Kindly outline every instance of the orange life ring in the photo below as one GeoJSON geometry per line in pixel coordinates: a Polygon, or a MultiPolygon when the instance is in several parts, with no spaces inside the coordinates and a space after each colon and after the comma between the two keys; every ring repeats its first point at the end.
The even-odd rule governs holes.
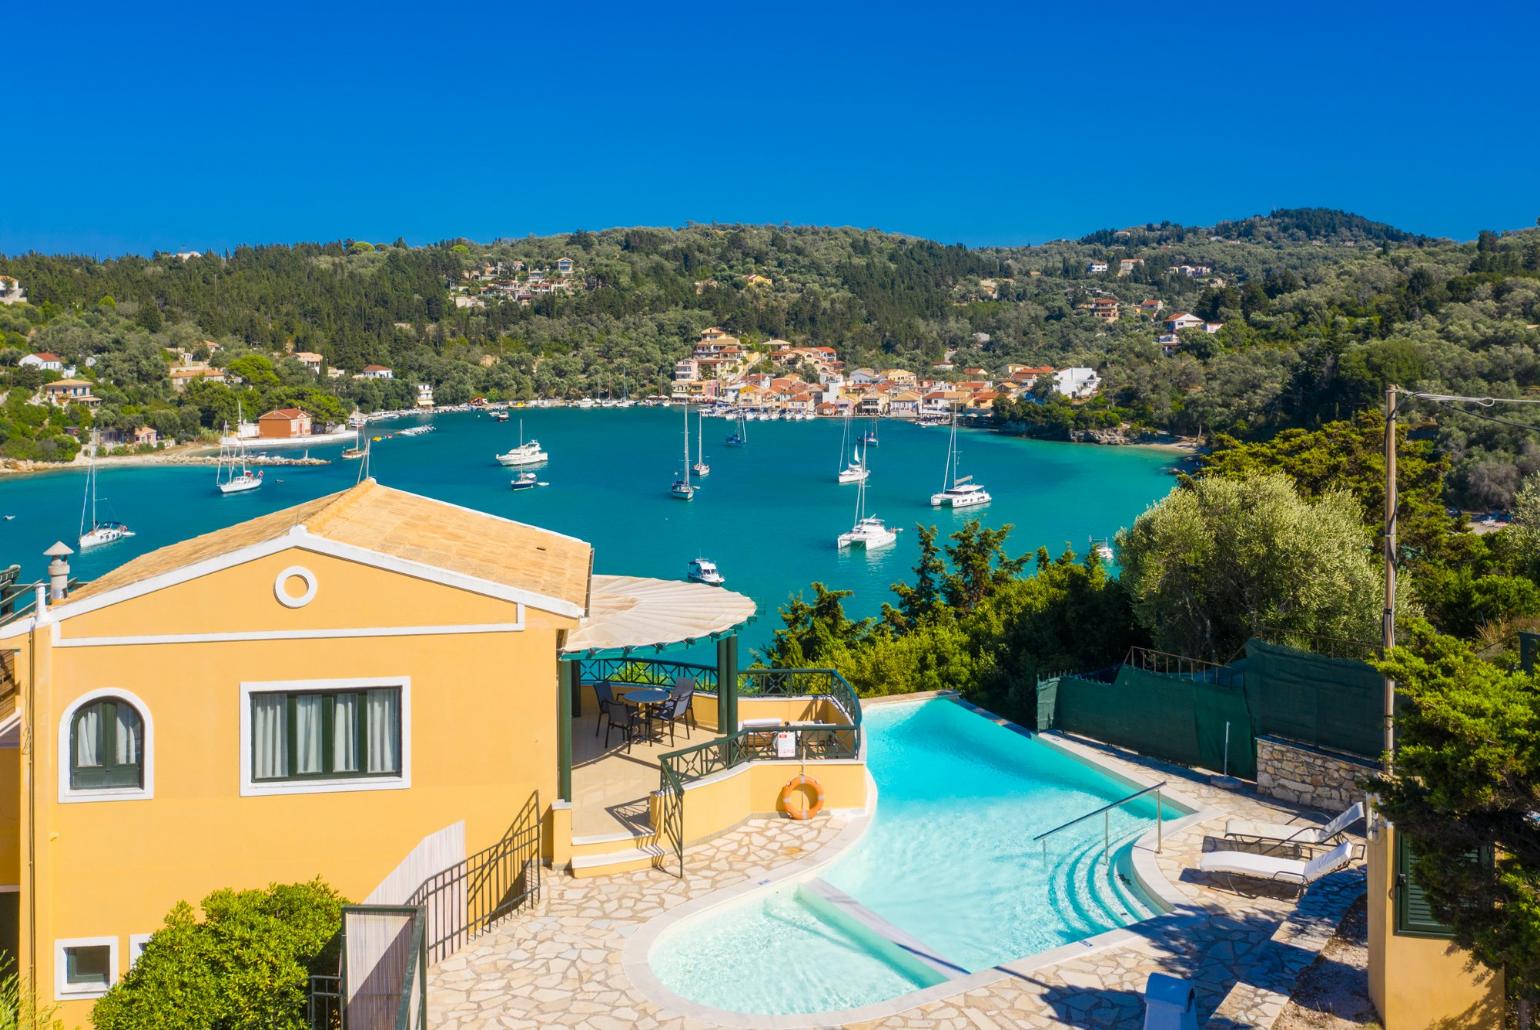
{"type": "Polygon", "coordinates": [[[786,784],[780,795],[780,805],[790,819],[801,821],[815,817],[822,809],[824,802],[824,791],[818,781],[805,775],[798,775],[786,784]],[[811,802],[804,807],[794,806],[791,802],[794,795],[803,787],[808,788],[811,794],[811,802]]]}

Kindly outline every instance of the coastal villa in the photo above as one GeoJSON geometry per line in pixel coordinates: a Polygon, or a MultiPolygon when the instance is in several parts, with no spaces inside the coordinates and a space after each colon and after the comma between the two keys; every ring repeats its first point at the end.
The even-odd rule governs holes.
{"type": "Polygon", "coordinates": [[[853,386],[860,386],[873,385],[881,381],[883,376],[872,368],[856,368],[847,377],[848,382],[853,386]]]}
{"type": "Polygon", "coordinates": [[[673,375],[673,379],[678,382],[700,379],[700,362],[694,358],[685,358],[675,363],[673,375]]]}
{"type": "Polygon", "coordinates": [[[1164,309],[1164,302],[1157,298],[1150,298],[1140,302],[1138,309],[1139,314],[1147,317],[1154,318],[1164,309]]]}
{"type": "Polygon", "coordinates": [[[354,375],[354,379],[372,379],[389,380],[393,379],[393,372],[391,368],[377,364],[366,364],[360,372],[354,375]]]}
{"type": "Polygon", "coordinates": [[[1094,260],[1087,263],[1086,271],[1091,274],[1098,274],[1107,272],[1109,267],[1108,262],[1094,260]]]}
{"type": "Polygon", "coordinates": [[[294,352],[291,356],[309,371],[319,376],[324,363],[324,356],[318,353],[305,351],[294,352]]]}
{"type": "Polygon", "coordinates": [[[418,408],[430,409],[434,407],[434,396],[432,384],[421,383],[416,386],[416,394],[415,403],[418,408]]]}
{"type": "Polygon", "coordinates": [[[298,408],[289,407],[270,411],[260,416],[257,421],[258,431],[257,435],[264,439],[285,439],[308,436],[312,434],[312,420],[309,414],[298,408]]]}
{"type": "Polygon", "coordinates": [[[95,407],[101,403],[100,399],[91,393],[92,382],[81,379],[67,378],[44,384],[40,391],[43,401],[56,406],[65,406],[71,404],[80,404],[90,407],[95,407]]]}
{"type": "Polygon", "coordinates": [[[17,361],[20,367],[31,367],[40,369],[44,371],[63,372],[64,368],[63,358],[59,355],[49,352],[39,352],[26,355],[17,361]]]}
{"type": "Polygon", "coordinates": [[[1179,333],[1184,330],[1199,327],[1204,324],[1204,320],[1195,315],[1182,311],[1178,311],[1173,313],[1165,319],[1164,324],[1167,333],[1179,333]]]}
{"type": "Polygon", "coordinates": [[[1125,258],[1119,260],[1118,276],[1125,277],[1131,274],[1136,267],[1143,264],[1143,258],[1125,258]]]}
{"type": "Polygon", "coordinates": [[[899,386],[912,388],[918,386],[918,378],[915,373],[904,369],[890,368],[882,370],[878,373],[880,380],[895,384],[899,386]]]}
{"type": "Polygon", "coordinates": [[[569,275],[573,273],[574,269],[574,264],[573,260],[567,257],[561,257],[556,262],[556,271],[561,275],[569,275]]]}
{"type": "Polygon", "coordinates": [[[14,304],[26,302],[26,296],[19,280],[9,275],[0,275],[0,304],[14,304]]]}
{"type": "Polygon", "coordinates": [[[911,390],[904,390],[890,398],[887,412],[890,417],[911,418],[919,414],[921,396],[911,390]]]}
{"type": "Polygon", "coordinates": [[[720,836],[752,815],[812,802],[798,774],[816,774],[822,806],[834,812],[864,812],[869,802],[860,702],[840,676],[827,670],[739,669],[736,629],[755,612],[747,597],[699,584],[594,574],[591,545],[574,538],[364,481],[356,487],[150,552],[81,587],[73,584],[62,544],[33,603],[0,622],[4,679],[0,774],[10,825],[0,878],[13,885],[0,941],[46,1005],[58,1002],[69,1026],[86,1022],[92,1003],[121,978],[173,905],[217,890],[321,878],[359,904],[344,910],[342,968],[312,986],[352,1026],[425,1026],[419,993],[428,969],[540,897],[544,865],[580,878],[654,869],[684,877],[691,844],[720,836]],[[631,691],[642,705],[665,696],[680,739],[669,743],[620,714],[631,691]],[[671,643],[716,640],[714,664],[644,658],[671,643]]]}
{"type": "Polygon", "coordinates": [[[1158,336],[1156,341],[1161,348],[1164,355],[1169,356],[1175,353],[1181,346],[1181,338],[1175,333],[1165,333],[1158,336]]]}

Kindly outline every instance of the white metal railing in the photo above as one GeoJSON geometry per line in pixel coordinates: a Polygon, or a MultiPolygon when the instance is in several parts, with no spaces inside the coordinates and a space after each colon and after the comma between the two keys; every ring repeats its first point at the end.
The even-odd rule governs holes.
{"type": "Polygon", "coordinates": [[[1103,859],[1105,860],[1110,849],[1110,815],[1111,811],[1154,791],[1156,802],[1156,820],[1157,842],[1156,852],[1161,853],[1163,846],[1163,806],[1161,790],[1166,785],[1166,781],[1161,781],[1066,822],[1034,837],[1033,843],[1042,842],[1044,861],[1047,857],[1047,838],[1100,814],[1104,816],[1104,838],[1103,859]]]}

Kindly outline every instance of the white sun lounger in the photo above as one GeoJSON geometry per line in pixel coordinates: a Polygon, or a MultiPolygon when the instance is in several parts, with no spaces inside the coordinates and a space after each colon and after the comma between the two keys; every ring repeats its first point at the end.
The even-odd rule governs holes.
{"type": "Polygon", "coordinates": [[[1364,803],[1359,801],[1324,825],[1314,823],[1284,824],[1264,823],[1234,818],[1227,820],[1224,833],[1226,838],[1256,842],[1311,845],[1324,845],[1339,839],[1346,829],[1365,817],[1364,803]]]}
{"type": "Polygon", "coordinates": [[[1234,883],[1235,876],[1294,887],[1301,894],[1309,885],[1350,864],[1353,859],[1353,843],[1344,841],[1330,851],[1310,860],[1288,858],[1272,855],[1235,851],[1204,852],[1200,858],[1199,869],[1208,874],[1228,874],[1232,888],[1244,894],[1234,883]]]}

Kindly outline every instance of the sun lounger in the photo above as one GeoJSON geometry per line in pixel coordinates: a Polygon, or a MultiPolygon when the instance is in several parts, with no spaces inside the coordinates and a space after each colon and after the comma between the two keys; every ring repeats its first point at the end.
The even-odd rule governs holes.
{"type": "Polygon", "coordinates": [[[1280,857],[1275,855],[1236,851],[1207,852],[1201,855],[1199,869],[1207,874],[1228,876],[1230,887],[1239,893],[1248,893],[1234,883],[1236,877],[1294,887],[1300,894],[1310,885],[1351,863],[1353,859],[1353,843],[1344,841],[1330,851],[1310,860],[1280,857]]]}
{"type": "Polygon", "coordinates": [[[1226,821],[1224,836],[1230,839],[1259,843],[1319,846],[1339,841],[1348,828],[1365,817],[1364,802],[1358,802],[1324,825],[1313,823],[1283,824],[1264,823],[1232,818],[1226,821]]]}

